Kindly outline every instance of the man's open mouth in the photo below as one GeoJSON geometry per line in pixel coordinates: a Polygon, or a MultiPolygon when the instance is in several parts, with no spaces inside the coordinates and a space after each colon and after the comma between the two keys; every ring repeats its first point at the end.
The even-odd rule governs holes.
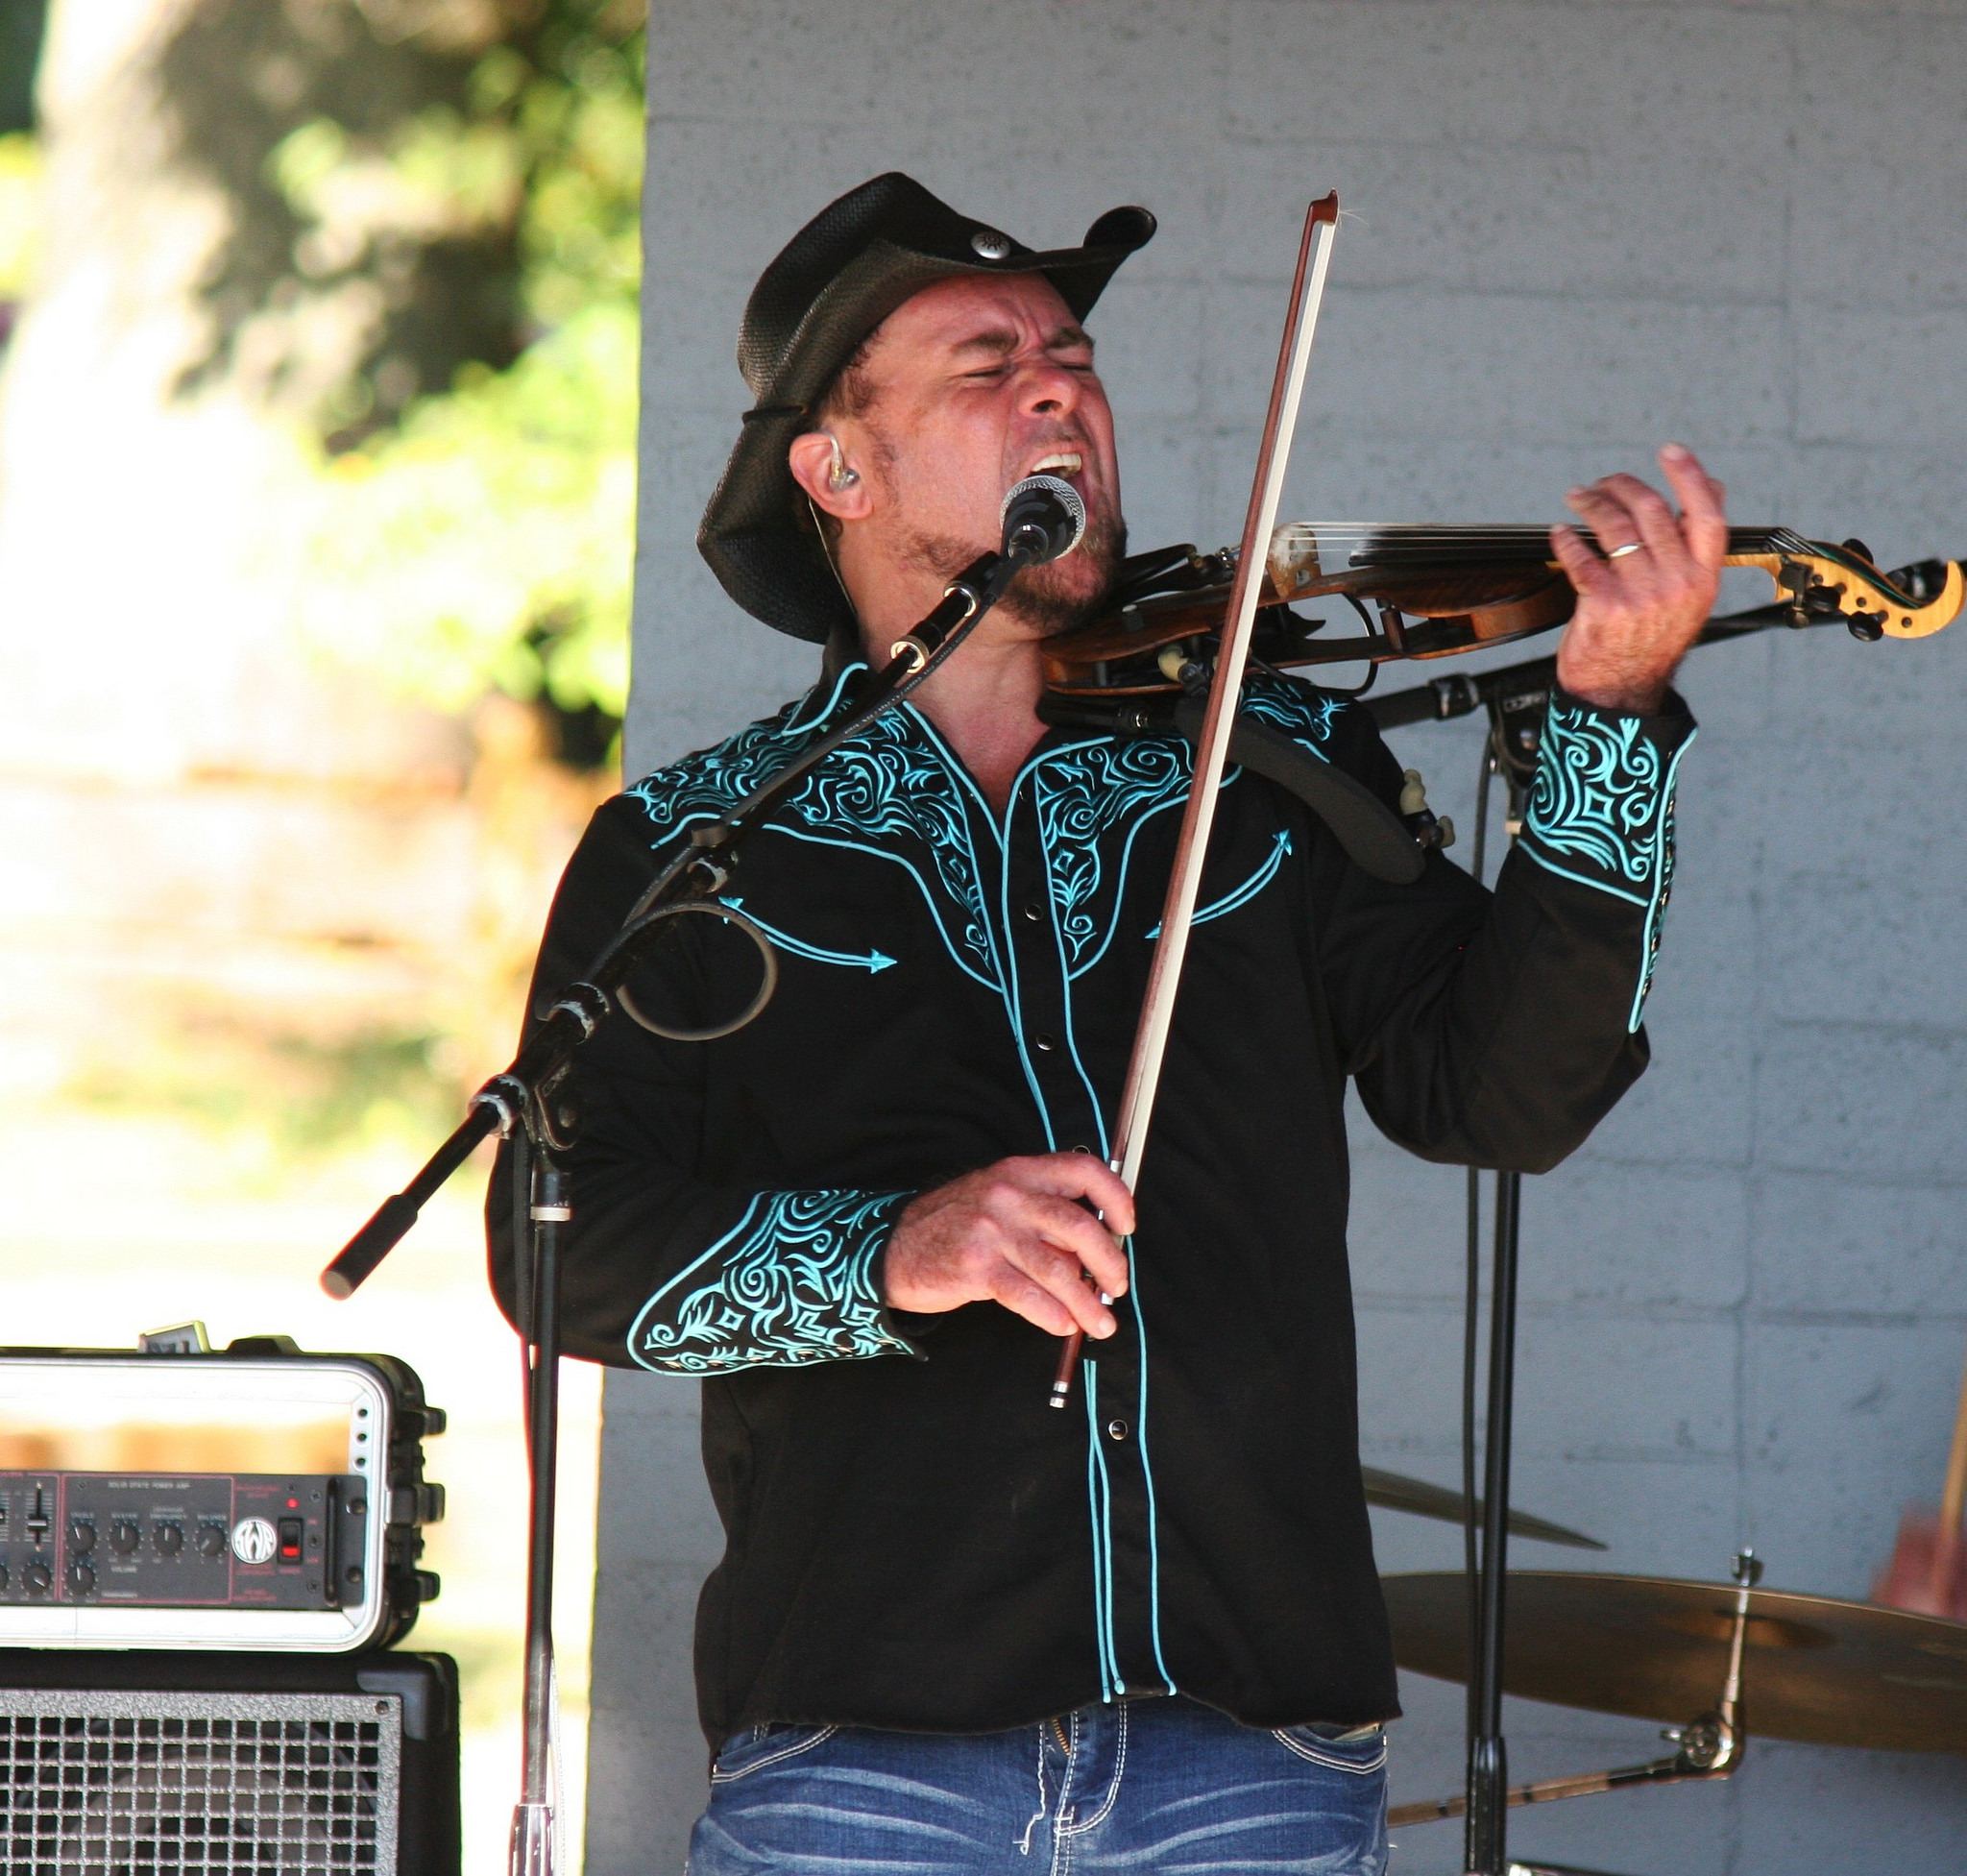
{"type": "Polygon", "coordinates": [[[1076,451],[1054,451],[1034,460],[1025,472],[1028,476],[1048,474],[1069,479],[1078,475],[1082,467],[1082,454],[1076,451]]]}

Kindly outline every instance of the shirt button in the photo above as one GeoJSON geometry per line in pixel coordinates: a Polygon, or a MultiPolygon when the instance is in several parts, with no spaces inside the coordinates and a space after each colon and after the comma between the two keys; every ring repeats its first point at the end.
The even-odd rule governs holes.
{"type": "Polygon", "coordinates": [[[1129,1424],[1125,1420],[1116,1418],[1108,1422],[1105,1429],[1109,1438],[1117,1442],[1125,1441],[1129,1431],[1129,1424]]]}
{"type": "Polygon", "coordinates": [[[1055,1039],[1049,1033],[1038,1033],[1033,1035],[1032,1040],[1036,1049],[1043,1053],[1050,1053],[1056,1047],[1055,1039]]]}
{"type": "Polygon", "coordinates": [[[1027,900],[1021,909],[1025,918],[1032,922],[1040,922],[1043,915],[1042,906],[1036,900],[1027,900]]]}

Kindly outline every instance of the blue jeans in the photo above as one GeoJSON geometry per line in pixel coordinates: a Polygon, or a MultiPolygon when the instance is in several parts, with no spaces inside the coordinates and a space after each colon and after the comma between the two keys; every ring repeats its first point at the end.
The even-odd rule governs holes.
{"type": "Polygon", "coordinates": [[[997,1876],[1249,1876],[1249,1872],[1378,1876],[1386,1869],[1385,1732],[1332,1739],[1327,1728],[1251,1729],[1186,1698],[1164,1697],[1082,1709],[1058,1719],[987,1735],[934,1736],[848,1727],[775,1725],[742,1731],[724,1743],[713,1768],[710,1800],[692,1834],[686,1876],[944,1876],[944,1872],[993,1872],[997,1876]]]}

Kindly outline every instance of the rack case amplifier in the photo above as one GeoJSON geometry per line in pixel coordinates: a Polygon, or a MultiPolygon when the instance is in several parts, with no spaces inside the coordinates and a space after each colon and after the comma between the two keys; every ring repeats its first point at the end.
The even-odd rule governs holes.
{"type": "Polygon", "coordinates": [[[0,1646],[341,1651],[377,1647],[402,1635],[438,1584],[418,1567],[424,1524],[442,1517],[443,1488],[424,1481],[422,1439],[444,1425],[409,1367],[388,1355],[304,1354],[283,1338],[256,1337],[217,1352],[0,1349],[0,1646]]]}

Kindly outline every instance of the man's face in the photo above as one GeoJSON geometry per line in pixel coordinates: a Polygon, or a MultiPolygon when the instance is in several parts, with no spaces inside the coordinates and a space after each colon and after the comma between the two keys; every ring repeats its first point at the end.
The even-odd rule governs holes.
{"type": "Polygon", "coordinates": [[[1053,474],[1071,483],[1086,503],[1089,524],[1079,548],[1056,562],[1022,573],[998,611],[1038,635],[1079,623],[1109,589],[1125,544],[1110,409],[1092,361],[1092,343],[1042,275],[958,277],[929,286],[895,310],[873,336],[862,368],[871,393],[857,415],[838,425],[850,459],[866,461],[877,507],[865,523],[868,542],[882,556],[943,579],[1001,542],[1001,509],[1006,491],[1033,473],[1053,474]]]}

